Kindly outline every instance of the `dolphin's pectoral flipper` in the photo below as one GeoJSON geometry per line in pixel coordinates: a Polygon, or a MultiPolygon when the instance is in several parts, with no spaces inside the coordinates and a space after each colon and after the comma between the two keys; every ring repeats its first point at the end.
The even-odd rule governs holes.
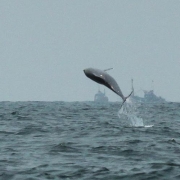
{"type": "Polygon", "coordinates": [[[125,98],[123,101],[123,103],[121,105],[120,109],[121,109],[123,105],[126,101],[132,94],[134,90],[132,90],[132,92],[126,97],[125,98]]]}
{"type": "Polygon", "coordinates": [[[112,68],[107,68],[109,69],[105,69],[104,71],[108,71],[114,69],[112,68]]]}

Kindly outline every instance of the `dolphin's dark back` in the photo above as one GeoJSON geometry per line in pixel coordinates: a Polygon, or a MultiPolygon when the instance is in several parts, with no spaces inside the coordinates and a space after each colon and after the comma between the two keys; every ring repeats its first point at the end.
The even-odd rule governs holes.
{"type": "Polygon", "coordinates": [[[95,81],[98,83],[102,84],[109,88],[110,89],[118,95],[124,100],[125,100],[125,98],[121,91],[121,90],[114,78],[111,76],[106,72],[102,70],[91,68],[87,68],[89,69],[85,69],[84,72],[86,75],[86,76],[95,81]]]}

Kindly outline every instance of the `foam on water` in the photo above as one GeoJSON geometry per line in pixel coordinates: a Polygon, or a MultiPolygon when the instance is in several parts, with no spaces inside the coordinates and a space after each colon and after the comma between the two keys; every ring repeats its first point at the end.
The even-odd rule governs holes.
{"type": "Polygon", "coordinates": [[[130,123],[131,126],[136,127],[151,127],[154,125],[146,125],[144,124],[144,120],[140,117],[137,116],[137,111],[136,104],[134,103],[128,98],[127,100],[122,107],[118,112],[118,115],[120,119],[121,115],[125,115],[128,119],[130,123]]]}

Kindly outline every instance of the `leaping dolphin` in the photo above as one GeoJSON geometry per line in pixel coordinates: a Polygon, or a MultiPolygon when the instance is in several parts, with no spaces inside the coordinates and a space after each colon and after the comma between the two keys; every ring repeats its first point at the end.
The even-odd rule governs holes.
{"type": "Polygon", "coordinates": [[[122,108],[122,106],[125,102],[128,97],[130,97],[133,92],[133,91],[126,97],[122,94],[121,90],[118,85],[114,78],[109,75],[106,71],[111,69],[111,68],[106,70],[102,70],[91,68],[86,68],[88,69],[84,69],[84,72],[87,77],[96,82],[100,84],[104,85],[110,89],[122,98],[123,102],[121,106],[122,108]]]}

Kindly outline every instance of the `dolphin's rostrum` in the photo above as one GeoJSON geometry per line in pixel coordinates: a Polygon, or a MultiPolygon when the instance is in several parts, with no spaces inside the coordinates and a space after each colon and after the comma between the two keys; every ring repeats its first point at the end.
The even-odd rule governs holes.
{"type": "Polygon", "coordinates": [[[127,98],[131,95],[133,91],[131,92],[129,96],[125,97],[124,96],[121,91],[121,90],[118,85],[114,78],[111,76],[105,71],[97,69],[91,68],[86,68],[88,69],[84,69],[84,72],[87,77],[96,82],[100,84],[104,85],[110,89],[122,98],[123,102],[122,105],[123,105],[127,98]]]}

